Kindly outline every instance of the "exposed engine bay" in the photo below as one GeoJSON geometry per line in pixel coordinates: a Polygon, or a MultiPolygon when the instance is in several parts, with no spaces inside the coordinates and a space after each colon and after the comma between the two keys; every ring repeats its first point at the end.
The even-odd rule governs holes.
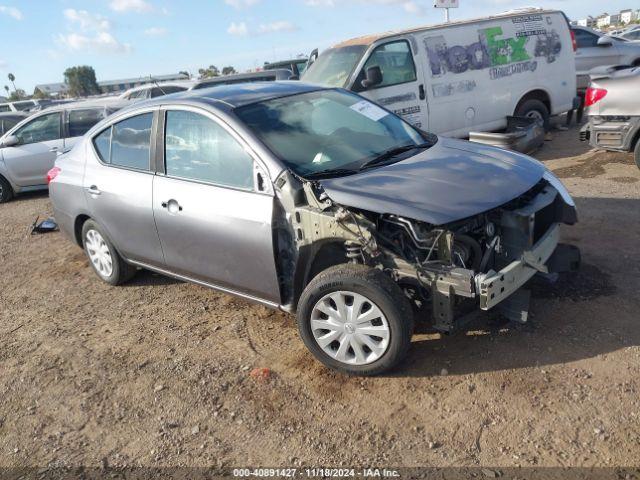
{"type": "Polygon", "coordinates": [[[431,316],[433,327],[439,331],[453,332],[464,324],[467,313],[495,308],[512,321],[527,322],[529,295],[522,287],[535,273],[551,276],[556,272],[578,269],[580,254],[577,248],[559,243],[559,227],[561,223],[572,224],[577,221],[575,207],[546,179],[541,179],[533,188],[504,205],[490,211],[443,225],[435,225],[393,214],[377,213],[336,204],[325,192],[321,183],[307,181],[287,171],[275,183],[280,206],[276,211],[276,231],[274,240],[279,257],[279,272],[284,305],[294,305],[300,288],[324,267],[341,262],[359,263],[383,270],[395,280],[418,311],[431,316]]]}

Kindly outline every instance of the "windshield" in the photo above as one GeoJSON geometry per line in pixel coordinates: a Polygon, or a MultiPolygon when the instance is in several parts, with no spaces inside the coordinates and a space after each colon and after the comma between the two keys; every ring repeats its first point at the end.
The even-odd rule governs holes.
{"type": "Polygon", "coordinates": [[[310,175],[335,171],[335,175],[354,173],[385,155],[395,158],[394,151],[399,148],[398,154],[425,144],[425,138],[409,124],[371,102],[351,93],[337,90],[323,90],[256,103],[238,108],[235,113],[260,139],[275,154],[298,175],[305,177],[310,175]]]}
{"type": "Polygon", "coordinates": [[[321,54],[312,65],[307,69],[302,78],[304,82],[315,83],[332,87],[344,87],[346,82],[364,53],[367,46],[359,45],[329,49],[321,54]]]}

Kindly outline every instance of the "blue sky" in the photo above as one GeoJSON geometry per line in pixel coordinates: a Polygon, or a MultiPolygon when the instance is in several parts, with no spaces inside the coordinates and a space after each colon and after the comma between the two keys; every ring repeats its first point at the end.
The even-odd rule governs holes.
{"type": "MultiPolygon", "coordinates": [[[[0,0],[0,41],[4,48],[0,52],[0,85],[5,86],[8,72],[15,73],[17,86],[31,93],[35,84],[62,81],[65,68],[76,65],[94,66],[99,80],[163,74],[186,70],[196,73],[198,68],[213,64],[219,67],[230,65],[242,70],[259,66],[265,62],[306,53],[316,47],[323,48],[344,39],[375,32],[441,22],[443,13],[432,8],[433,0],[183,0],[179,2],[174,0],[0,0]]],[[[594,0],[527,0],[460,0],[461,8],[451,13],[453,19],[481,16],[531,4],[562,9],[572,18],[602,14],[603,2],[594,0]]],[[[605,4],[609,13],[633,7],[639,0],[610,0],[605,4]]]]}

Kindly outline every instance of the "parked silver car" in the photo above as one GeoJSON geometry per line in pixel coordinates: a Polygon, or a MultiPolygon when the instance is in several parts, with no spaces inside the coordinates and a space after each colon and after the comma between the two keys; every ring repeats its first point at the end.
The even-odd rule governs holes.
{"type": "Polygon", "coordinates": [[[24,112],[7,112],[5,113],[0,113],[0,137],[10,130],[16,125],[23,120],[29,116],[29,114],[24,112]]]}
{"type": "Polygon", "coordinates": [[[51,174],[50,193],[57,221],[67,236],[83,248],[99,278],[115,286],[129,280],[139,266],[297,314],[299,331],[308,349],[327,366],[351,374],[377,374],[394,366],[407,354],[413,330],[413,307],[445,333],[461,328],[467,308],[498,309],[516,321],[526,321],[528,296],[521,288],[534,274],[577,266],[578,250],[559,244],[560,223],[576,223],[576,209],[565,187],[540,163],[523,155],[470,142],[441,138],[418,130],[394,114],[353,93],[294,82],[273,82],[228,86],[185,93],[141,103],[120,112],[93,128],[73,150],[59,158],[51,174]]]}
{"type": "Polygon", "coordinates": [[[89,101],[65,104],[43,110],[28,117],[7,131],[0,139],[0,203],[8,201],[16,194],[26,191],[46,189],[46,175],[54,164],[57,154],[70,147],[96,123],[126,104],[120,102],[103,100],[99,102],[89,101]]]}
{"type": "Polygon", "coordinates": [[[634,152],[636,164],[640,167],[640,67],[623,69],[611,68],[591,75],[592,81],[586,93],[586,103],[589,122],[581,129],[581,140],[588,140],[593,147],[614,151],[634,152]]]}
{"type": "Polygon", "coordinates": [[[640,43],[632,42],[619,38],[609,36],[586,27],[579,27],[575,26],[571,28],[576,42],[576,71],[578,79],[578,90],[584,91],[588,87],[589,81],[589,72],[593,69],[599,67],[613,65],[625,65],[636,66],[640,65],[640,43]]]}

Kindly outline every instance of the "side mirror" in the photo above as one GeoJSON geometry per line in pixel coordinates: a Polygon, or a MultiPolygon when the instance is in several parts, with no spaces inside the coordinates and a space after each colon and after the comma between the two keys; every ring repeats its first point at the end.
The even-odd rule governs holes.
{"type": "Polygon", "coordinates": [[[18,145],[20,142],[19,138],[14,135],[10,135],[5,138],[2,141],[0,146],[3,147],[12,147],[18,145]]]}
{"type": "Polygon", "coordinates": [[[380,84],[383,82],[383,75],[381,70],[379,66],[375,66],[367,68],[366,73],[366,77],[361,83],[362,87],[366,89],[380,84]]]}
{"type": "Polygon", "coordinates": [[[613,45],[613,40],[611,37],[607,36],[603,36],[598,39],[597,44],[598,46],[603,47],[609,47],[613,45]]]}

